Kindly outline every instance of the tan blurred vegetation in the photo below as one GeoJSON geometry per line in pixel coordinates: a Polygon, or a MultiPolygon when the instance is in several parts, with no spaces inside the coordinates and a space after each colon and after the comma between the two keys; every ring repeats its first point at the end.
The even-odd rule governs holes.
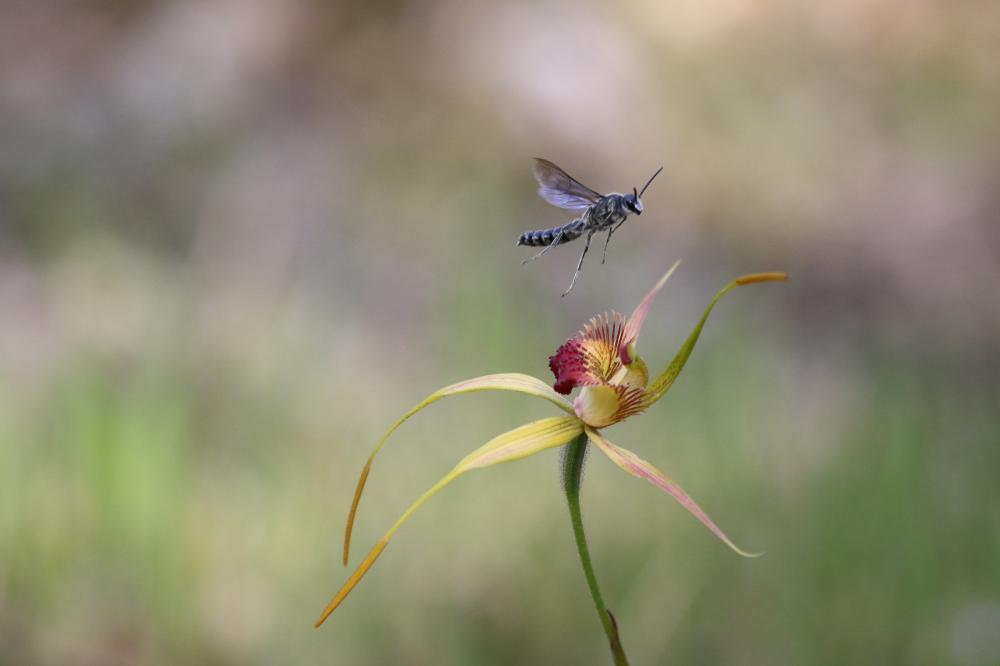
{"type": "MultiPolygon", "coordinates": [[[[320,632],[310,623],[348,573],[339,565],[340,534],[356,475],[380,431],[431,390],[462,378],[504,370],[547,376],[546,357],[590,316],[610,308],[628,311],[673,259],[685,260],[645,324],[641,352],[656,370],[667,362],[715,289],[742,272],[788,270],[792,283],[741,290],[722,303],[678,385],[650,414],[606,433],[676,477],[740,545],[768,553],[753,561],[738,559],[672,502],[594,455],[582,493],[597,574],[635,664],[1000,664],[1000,384],[1000,3],[915,1],[660,3],[315,2],[266,0],[62,3],[13,1],[0,10],[0,663],[601,664],[608,656],[576,558],[553,453],[470,475],[435,499],[405,527],[363,584],[320,632]],[[581,248],[571,244],[524,268],[516,234],[568,219],[535,196],[529,159],[551,158],[596,190],[628,190],[663,163],[667,168],[645,197],[646,213],[617,232],[604,267],[592,256],[573,294],[560,299],[581,248]]],[[[355,539],[362,552],[407,504],[472,448],[506,428],[549,412],[527,398],[473,394],[436,406],[402,429],[374,470],[355,539]]]]}

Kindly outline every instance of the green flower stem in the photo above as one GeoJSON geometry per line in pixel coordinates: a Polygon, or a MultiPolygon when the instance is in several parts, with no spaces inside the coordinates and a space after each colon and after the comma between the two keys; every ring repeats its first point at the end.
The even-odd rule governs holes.
{"type": "Polygon", "coordinates": [[[608,638],[615,666],[628,666],[628,662],[618,634],[617,625],[612,614],[607,610],[594,573],[583,527],[579,496],[582,479],[582,473],[588,441],[586,434],[582,434],[568,444],[565,453],[563,476],[564,486],[570,513],[573,530],[579,554],[589,589],[602,625],[608,638]]]}

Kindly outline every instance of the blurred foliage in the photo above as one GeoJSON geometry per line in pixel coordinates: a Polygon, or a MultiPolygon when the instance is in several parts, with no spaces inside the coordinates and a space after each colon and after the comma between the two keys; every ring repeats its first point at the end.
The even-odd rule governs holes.
{"type": "MultiPolygon", "coordinates": [[[[634,664],[1000,664],[1000,327],[1000,188],[1000,5],[991,2],[675,3],[395,3],[212,0],[208,2],[12,3],[0,19],[0,595],[0,663],[273,663],[414,664],[607,663],[607,654],[575,554],[554,452],[461,480],[415,515],[345,606],[317,633],[310,623],[344,578],[339,541],[357,472],[382,429],[430,391],[458,379],[502,370],[546,376],[546,357],[589,317],[611,307],[627,312],[674,258],[685,260],[645,324],[641,351],[654,370],[667,361],[715,289],[742,272],[788,269],[792,283],[739,293],[720,307],[678,385],[648,416],[607,432],[680,481],[739,544],[768,553],[753,562],[737,558],[669,500],[593,455],[583,486],[584,514],[599,579],[634,664]],[[664,162],[666,170],[644,198],[647,212],[617,233],[605,265],[589,262],[573,294],[559,299],[581,249],[571,245],[523,268],[516,234],[567,219],[535,197],[529,157],[550,157],[597,190],[627,190],[664,162]]],[[[522,396],[474,395],[446,401],[406,425],[374,469],[355,539],[361,553],[433,479],[496,432],[550,412],[522,396]]]]}

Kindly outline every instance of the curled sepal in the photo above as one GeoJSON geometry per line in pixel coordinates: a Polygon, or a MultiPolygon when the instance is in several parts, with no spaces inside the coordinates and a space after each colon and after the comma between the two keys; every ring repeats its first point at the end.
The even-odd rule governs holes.
{"type": "Polygon", "coordinates": [[[421,410],[444,397],[477,391],[494,390],[514,391],[536,396],[548,400],[568,413],[573,414],[573,408],[568,401],[539,379],[519,373],[503,373],[479,377],[456,383],[438,390],[413,408],[397,421],[383,436],[374,448],[365,464],[358,480],[346,524],[343,554],[343,562],[346,567],[348,562],[353,526],[359,503],[374,459],[389,437],[407,420],[421,410]]]}
{"type": "Polygon", "coordinates": [[[745,557],[758,557],[763,553],[751,553],[738,548],[685,491],[679,485],[650,463],[628,450],[613,444],[591,428],[587,427],[586,432],[589,439],[617,465],[628,473],[645,480],[669,494],[734,551],[745,557]]]}
{"type": "Polygon", "coordinates": [[[698,340],[701,332],[709,316],[717,302],[726,294],[737,287],[760,282],[773,281],[787,281],[788,275],[782,272],[770,272],[744,275],[729,283],[718,292],[710,302],[703,315],[666,370],[658,377],[652,383],[647,389],[644,401],[646,407],[650,406],[662,397],[670,388],[684,367],[698,340]]]}
{"type": "Polygon", "coordinates": [[[498,436],[461,460],[452,471],[436,483],[405,511],[397,521],[378,541],[357,569],[347,580],[324,610],[314,625],[318,628],[342,602],[372,566],[394,534],[422,504],[459,476],[471,470],[519,459],[546,449],[562,445],[581,434],[584,425],[573,415],[547,418],[527,424],[498,436]]]}

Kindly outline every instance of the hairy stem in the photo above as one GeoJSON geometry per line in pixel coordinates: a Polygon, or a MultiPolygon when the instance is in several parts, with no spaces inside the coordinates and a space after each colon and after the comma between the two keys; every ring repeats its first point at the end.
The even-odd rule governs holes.
{"type": "Polygon", "coordinates": [[[629,666],[621,643],[615,618],[606,607],[595,576],[583,527],[579,496],[585,455],[589,443],[586,434],[582,434],[567,445],[564,462],[563,479],[575,539],[588,586],[603,628],[608,638],[615,666],[629,666]]]}

